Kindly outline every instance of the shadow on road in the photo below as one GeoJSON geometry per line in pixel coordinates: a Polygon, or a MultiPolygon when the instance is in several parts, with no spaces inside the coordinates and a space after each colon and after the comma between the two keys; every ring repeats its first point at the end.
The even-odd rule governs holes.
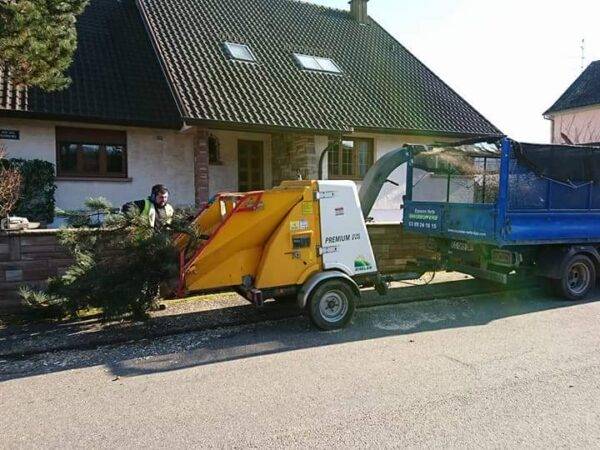
{"type": "MultiPolygon", "coordinates": [[[[315,330],[304,316],[238,326],[217,328],[110,346],[105,346],[94,349],[33,355],[22,360],[16,359],[0,360],[0,381],[71,369],[105,364],[115,377],[130,377],[170,371],[283,352],[396,336],[418,341],[418,334],[432,331],[464,327],[482,326],[503,318],[560,308],[567,310],[582,304],[556,300],[548,297],[539,290],[521,290],[465,297],[457,297],[412,303],[366,308],[358,310],[353,323],[344,330],[325,333],[315,330]]],[[[595,292],[588,302],[600,299],[600,293],[595,292]]],[[[222,310],[212,310],[201,314],[223,314],[222,310]]],[[[280,307],[282,317],[290,313],[280,307]]]]}
{"type": "Polygon", "coordinates": [[[574,303],[552,300],[531,294],[530,299],[522,293],[518,298],[511,294],[500,294],[484,297],[456,298],[401,305],[393,305],[359,310],[351,326],[344,330],[325,333],[314,330],[307,320],[289,320],[216,333],[189,349],[172,353],[162,353],[160,357],[147,360],[126,359],[113,361],[108,364],[114,374],[123,377],[143,375],[235,360],[239,359],[304,349],[314,347],[341,344],[385,337],[410,335],[412,339],[418,339],[418,333],[464,327],[481,326],[502,318],[553,309],[574,307],[574,303]]]}

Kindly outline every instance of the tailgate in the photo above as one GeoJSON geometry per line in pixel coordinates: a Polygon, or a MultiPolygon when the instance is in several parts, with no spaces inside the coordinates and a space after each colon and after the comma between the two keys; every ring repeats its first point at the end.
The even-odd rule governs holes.
{"type": "Polygon", "coordinates": [[[493,241],[495,237],[495,204],[469,204],[407,201],[404,208],[404,225],[407,231],[435,237],[442,237],[452,239],[484,241],[493,241]]]}

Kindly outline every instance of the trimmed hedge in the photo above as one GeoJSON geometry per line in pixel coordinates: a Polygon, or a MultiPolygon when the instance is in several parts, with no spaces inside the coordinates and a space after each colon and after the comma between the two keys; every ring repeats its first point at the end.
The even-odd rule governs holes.
{"type": "Polygon", "coordinates": [[[8,163],[19,170],[23,178],[20,197],[18,202],[12,215],[25,217],[32,221],[51,223],[54,219],[55,203],[55,174],[54,165],[49,162],[36,159],[32,160],[16,159],[9,159],[8,163]]]}

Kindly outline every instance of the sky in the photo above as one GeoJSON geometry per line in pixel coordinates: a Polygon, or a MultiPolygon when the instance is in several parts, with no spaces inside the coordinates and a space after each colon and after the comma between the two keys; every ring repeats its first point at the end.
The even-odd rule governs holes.
{"type": "MultiPolygon", "coordinates": [[[[541,116],[581,73],[582,58],[581,41],[585,39],[585,66],[600,58],[600,0],[370,0],[368,6],[370,15],[406,47],[489,120],[512,138],[532,142],[548,142],[550,138],[550,123],[541,116]]],[[[340,9],[349,9],[348,0],[306,0],[314,3],[340,9]]]]}

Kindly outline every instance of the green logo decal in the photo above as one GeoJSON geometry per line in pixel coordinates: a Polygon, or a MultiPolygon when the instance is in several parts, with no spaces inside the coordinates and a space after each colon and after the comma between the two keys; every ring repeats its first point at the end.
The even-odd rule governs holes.
{"type": "Polygon", "coordinates": [[[366,259],[364,256],[359,256],[354,262],[354,266],[356,271],[367,271],[372,269],[372,265],[366,259]]]}

